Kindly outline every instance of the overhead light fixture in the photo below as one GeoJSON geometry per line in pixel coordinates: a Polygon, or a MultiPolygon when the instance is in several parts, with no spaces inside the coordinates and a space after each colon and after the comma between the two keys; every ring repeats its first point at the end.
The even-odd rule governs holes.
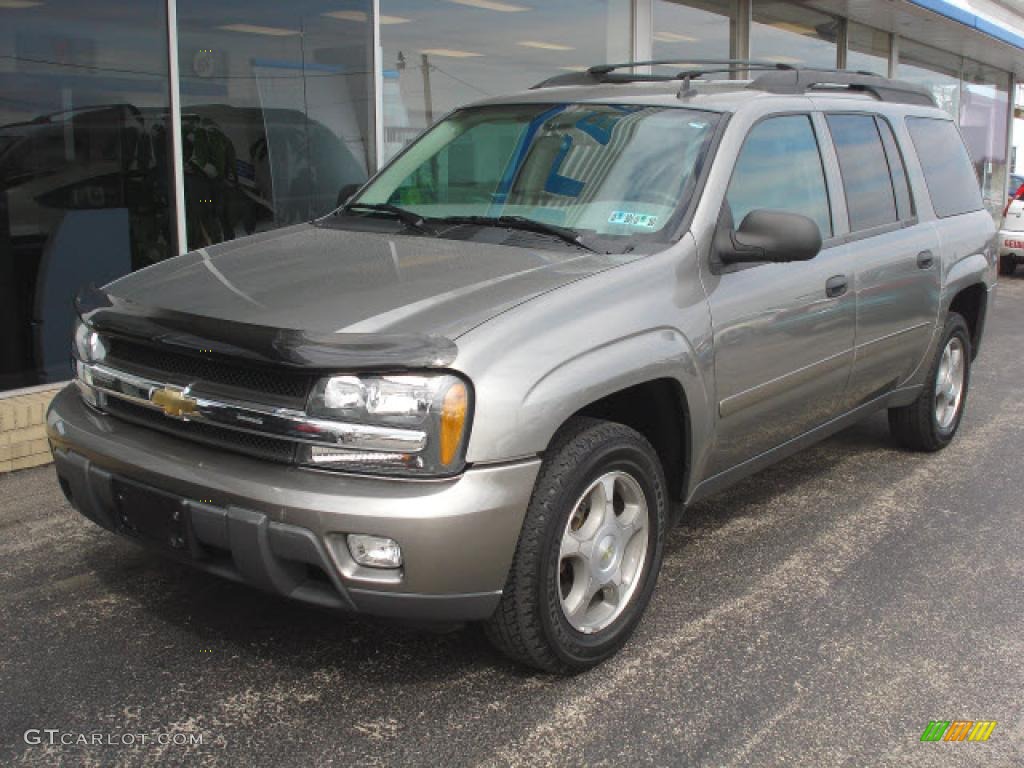
{"type": "Polygon", "coordinates": [[[563,66],[559,67],[559,69],[572,72],[584,72],[588,71],[589,67],[582,65],[574,65],[572,66],[563,66]]]}
{"type": "Polygon", "coordinates": [[[805,36],[810,36],[815,37],[819,35],[816,30],[808,26],[799,23],[791,22],[772,22],[768,25],[781,30],[805,36]]]}
{"type": "Polygon", "coordinates": [[[220,25],[219,29],[226,31],[277,37],[297,36],[301,33],[297,30],[274,27],[270,27],[238,23],[238,24],[220,25]]]}
{"type": "Polygon", "coordinates": [[[772,55],[763,57],[769,61],[781,64],[786,64],[797,65],[803,63],[803,59],[782,55],[772,55]]]}
{"type": "Polygon", "coordinates": [[[0,0],[0,9],[25,9],[40,6],[45,3],[40,0],[0,0]]]}
{"type": "Polygon", "coordinates": [[[683,34],[672,32],[658,32],[653,35],[654,40],[662,42],[697,42],[698,38],[683,34]]]}
{"type": "MultiPolygon", "coordinates": [[[[366,23],[369,19],[369,15],[365,12],[361,11],[333,11],[322,13],[323,16],[345,21],[350,21],[362,23],[366,23]]],[[[380,25],[390,25],[407,23],[412,20],[404,17],[389,15],[380,15],[378,18],[380,25]]]]}
{"type": "Polygon", "coordinates": [[[476,52],[442,48],[434,49],[421,49],[420,53],[438,57],[453,58],[465,58],[480,57],[484,55],[480,53],[476,52]]]}
{"type": "Polygon", "coordinates": [[[550,43],[539,41],[521,41],[516,44],[522,47],[545,50],[560,51],[569,51],[576,50],[572,47],[555,43],[550,43]]]}
{"type": "Polygon", "coordinates": [[[450,2],[465,6],[506,13],[512,13],[523,12],[531,10],[529,7],[502,2],[495,0],[448,0],[450,2]]]}

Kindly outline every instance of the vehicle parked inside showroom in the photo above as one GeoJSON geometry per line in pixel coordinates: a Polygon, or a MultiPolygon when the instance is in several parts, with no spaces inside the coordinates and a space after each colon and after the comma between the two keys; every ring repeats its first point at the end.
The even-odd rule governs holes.
{"type": "Polygon", "coordinates": [[[653,594],[670,523],[690,505],[869,415],[886,409],[894,437],[907,448],[933,452],[951,443],[960,424],[996,274],[995,230],[957,126],[922,88],[881,77],[757,62],[688,62],[676,75],[649,75],[625,65],[602,65],[456,110],[395,158],[337,211],[316,221],[205,248],[81,294],[74,352],[77,378],[51,405],[47,426],[61,486],[73,505],[91,520],[208,571],[316,605],[412,619],[482,622],[496,646],[523,663],[562,674],[590,668],[615,653],[633,632],[653,594]],[[752,73],[750,81],[710,79],[739,69],[752,73]]]}

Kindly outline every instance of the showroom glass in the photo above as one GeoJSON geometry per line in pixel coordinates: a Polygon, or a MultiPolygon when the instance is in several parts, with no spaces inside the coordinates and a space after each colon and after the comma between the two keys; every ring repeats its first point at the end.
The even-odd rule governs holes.
{"type": "Polygon", "coordinates": [[[1007,132],[1009,113],[1009,74],[965,58],[963,72],[963,85],[960,104],[960,128],[980,181],[986,206],[996,217],[1000,217],[1005,204],[1005,196],[1007,181],[1007,132]]]}
{"type": "Polygon", "coordinates": [[[371,1],[301,0],[284,3],[273,0],[177,0],[186,212],[189,248],[195,248],[310,219],[335,208],[341,187],[366,180],[373,114],[371,1]]]}
{"type": "Polygon", "coordinates": [[[938,106],[943,109],[953,117],[957,119],[959,111],[961,60],[958,56],[905,39],[901,39],[899,45],[899,62],[897,78],[924,86],[930,90],[938,106]]]}
{"type": "Polygon", "coordinates": [[[955,126],[951,121],[926,118],[907,118],[906,123],[922,167],[927,185],[936,215],[943,218],[983,209],[983,205],[976,176],[965,148],[955,126]]]}
{"type": "Polygon", "coordinates": [[[847,35],[847,58],[846,69],[854,71],[861,71],[872,72],[882,76],[888,75],[891,40],[891,36],[885,32],[853,22],[848,22],[847,35]]]}
{"type": "Polygon", "coordinates": [[[383,84],[384,160],[391,158],[428,126],[452,110],[480,99],[525,89],[546,78],[605,62],[629,61],[630,57],[631,4],[629,0],[561,0],[543,3],[508,0],[443,0],[427,3],[417,0],[380,0],[381,40],[383,51],[383,84]]]}
{"type": "MultiPolygon", "coordinates": [[[[653,59],[725,59],[730,57],[732,32],[735,26],[736,4],[733,0],[655,0],[653,7],[653,59]]],[[[711,75],[718,78],[724,75],[711,75]]]]}
{"type": "Polygon", "coordinates": [[[791,115],[766,119],[756,125],[747,136],[733,172],[726,198],[735,227],[739,228],[748,212],[760,209],[780,210],[804,215],[817,223],[825,240],[832,235],[832,224],[821,156],[810,118],[804,115],[791,115]]]}
{"type": "Polygon", "coordinates": [[[718,118],[715,114],[678,108],[540,104],[471,108],[459,111],[435,127],[390,166],[357,198],[360,203],[398,205],[426,217],[473,216],[520,216],[606,237],[632,239],[658,235],[691,197],[718,118]]]}
{"type": "Polygon", "coordinates": [[[884,146],[874,117],[869,115],[827,115],[827,121],[838,156],[849,219],[850,230],[854,232],[897,222],[898,218],[895,193],[884,146]]]}
{"type": "Polygon", "coordinates": [[[768,60],[788,64],[829,68],[835,68],[837,64],[837,41],[840,22],[838,18],[813,10],[805,5],[775,0],[753,0],[752,15],[753,22],[750,37],[751,58],[768,60]]]}
{"type": "Polygon", "coordinates": [[[68,0],[48,0],[44,2],[0,5],[0,298],[0,322],[5,330],[0,352],[0,390],[70,378],[71,298],[81,284],[101,284],[172,255],[167,131],[168,89],[165,7],[163,0],[99,0],[86,5],[68,0]]]}

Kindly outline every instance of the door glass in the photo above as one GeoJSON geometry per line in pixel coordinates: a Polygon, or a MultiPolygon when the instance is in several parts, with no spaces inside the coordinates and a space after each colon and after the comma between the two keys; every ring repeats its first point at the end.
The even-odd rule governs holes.
{"type": "Polygon", "coordinates": [[[0,321],[4,338],[0,346],[0,390],[69,378],[73,296],[81,285],[102,284],[173,255],[167,133],[168,87],[165,3],[160,0],[72,2],[68,0],[0,2],[0,321]]]}
{"type": "Polygon", "coordinates": [[[896,222],[898,218],[894,191],[887,160],[874,117],[867,115],[828,115],[827,120],[837,152],[846,199],[851,231],[858,231],[896,222]]]}
{"type": "Polygon", "coordinates": [[[349,2],[345,11],[329,0],[295,0],[289,3],[244,0],[177,0],[187,227],[189,246],[195,248],[311,219],[335,208],[342,187],[366,180],[372,121],[372,3],[368,0],[349,2]]]}
{"type": "Polygon", "coordinates": [[[805,115],[788,115],[767,119],[757,124],[748,135],[738,159],[726,198],[736,228],[750,211],[760,209],[780,210],[804,215],[817,223],[825,240],[833,234],[827,191],[819,148],[810,118],[805,115]]]}
{"type": "Polygon", "coordinates": [[[877,125],[880,132],[891,172],[893,185],[896,196],[898,215],[902,221],[912,217],[915,212],[903,158],[890,125],[885,119],[876,118],[877,125]]]}

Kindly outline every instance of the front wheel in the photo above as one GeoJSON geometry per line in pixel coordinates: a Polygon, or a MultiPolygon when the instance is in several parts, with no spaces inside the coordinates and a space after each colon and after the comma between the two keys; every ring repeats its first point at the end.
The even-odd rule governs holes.
{"type": "Polygon", "coordinates": [[[966,401],[970,376],[971,344],[968,326],[962,316],[952,312],[947,319],[941,341],[924,387],[916,400],[908,406],[890,409],[888,413],[891,434],[906,448],[927,452],[940,450],[951,442],[959,426],[966,401]]]}
{"type": "Polygon", "coordinates": [[[1016,261],[1014,255],[1002,255],[999,260],[999,274],[1003,276],[1008,276],[1014,274],[1016,266],[1016,261]]]}
{"type": "Polygon", "coordinates": [[[500,650],[520,662],[549,672],[574,673],[593,667],[614,654],[626,642],[640,620],[653,592],[662,558],[667,516],[667,501],[662,466],[651,444],[632,428],[616,423],[582,417],[566,426],[554,440],[539,474],[501,602],[485,626],[489,639],[500,650]]]}

